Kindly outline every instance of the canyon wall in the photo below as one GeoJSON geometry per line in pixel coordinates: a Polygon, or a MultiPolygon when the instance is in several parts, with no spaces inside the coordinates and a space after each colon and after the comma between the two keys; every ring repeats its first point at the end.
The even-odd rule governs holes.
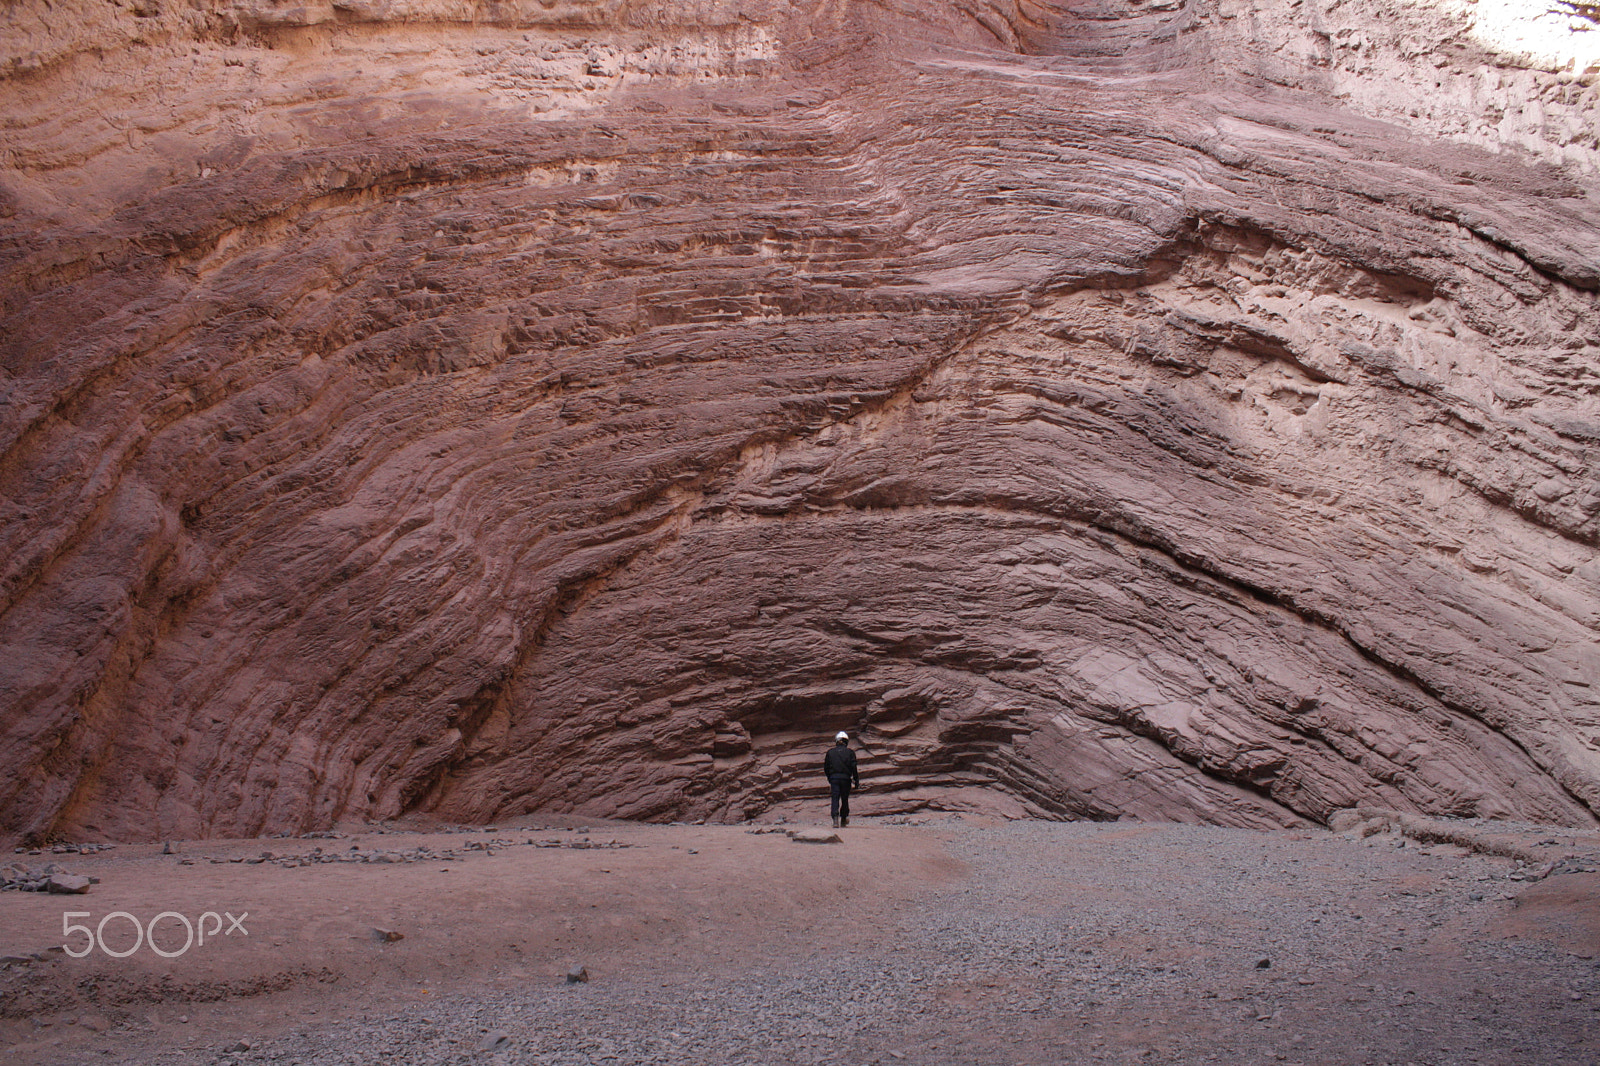
{"type": "Polygon", "coordinates": [[[858,735],[870,809],[1284,825],[1358,802],[1431,813],[1593,825],[1600,798],[1600,115],[1593,8],[1558,4],[1531,45],[1493,20],[1497,0],[1145,0],[635,2],[631,0],[12,0],[0,15],[0,836],[144,839],[298,831],[418,810],[475,822],[542,810],[654,819],[728,819],[817,808],[820,752],[835,729],[858,735]]]}

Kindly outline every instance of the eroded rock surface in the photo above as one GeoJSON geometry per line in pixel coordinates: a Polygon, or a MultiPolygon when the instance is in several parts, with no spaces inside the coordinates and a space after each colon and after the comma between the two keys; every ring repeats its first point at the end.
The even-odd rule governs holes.
{"type": "Polygon", "coordinates": [[[1589,825],[1600,810],[1600,185],[1595,69],[1509,50],[1466,5],[1191,2],[480,3],[469,0],[18,2],[4,12],[0,480],[0,830],[15,836],[173,837],[325,828],[337,819],[425,810],[468,821],[543,809],[650,818],[736,818],[812,801],[825,736],[858,732],[873,806],[1277,825],[1355,805],[1589,825]]]}

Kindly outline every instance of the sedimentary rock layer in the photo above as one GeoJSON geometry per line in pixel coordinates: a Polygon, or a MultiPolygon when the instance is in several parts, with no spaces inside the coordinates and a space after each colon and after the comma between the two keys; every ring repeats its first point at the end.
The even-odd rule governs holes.
{"type": "Polygon", "coordinates": [[[1600,809],[1600,255],[1594,71],[1500,51],[1449,7],[1246,3],[730,4],[142,1],[123,5],[12,3],[5,14],[0,326],[0,830],[15,836],[153,836],[303,830],[417,809],[477,820],[548,808],[644,818],[747,817],[817,796],[821,739],[841,727],[859,735],[874,805],[1277,825],[1361,802],[1406,811],[1591,823],[1600,809]],[[1519,94],[1538,114],[1493,108],[1519,94]]]}

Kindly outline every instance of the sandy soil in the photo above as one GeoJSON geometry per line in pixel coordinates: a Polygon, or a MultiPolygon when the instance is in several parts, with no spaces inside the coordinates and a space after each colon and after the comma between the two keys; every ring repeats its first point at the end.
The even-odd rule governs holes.
{"type": "MultiPolygon", "coordinates": [[[[796,844],[775,826],[510,823],[471,832],[437,827],[365,827],[334,839],[282,839],[125,846],[92,855],[15,855],[101,878],[87,895],[0,894],[0,955],[19,956],[0,972],[0,1036],[15,1062],[477,1061],[574,1062],[816,1060],[843,1045],[857,1061],[990,1062],[1108,1061],[1489,1062],[1600,1063],[1600,841],[1527,826],[1524,842],[1567,862],[1539,881],[1534,866],[1385,835],[1361,841],[1318,831],[1257,832],[1167,825],[1008,823],[968,819],[854,825],[837,845],[796,844]],[[144,944],[125,959],[59,952],[65,911],[88,911],[91,926],[111,912],[245,915],[243,927],[165,960],[144,944]],[[831,963],[854,1005],[815,1035],[808,982],[831,963]],[[517,1017],[571,1007],[573,1022],[562,1033],[518,1029],[517,1017]],[[694,1024],[710,1043],[700,1048],[642,1044],[694,1024]],[[586,966],[589,983],[567,986],[571,966],[586,966]]],[[[132,924],[118,917],[104,927],[107,948],[132,946],[132,924]]],[[[157,944],[173,952],[185,941],[181,923],[166,919],[157,944]]]]}
{"type": "MultiPolygon", "coordinates": [[[[945,854],[937,835],[900,827],[854,828],[849,847],[798,846],[781,832],[754,834],[730,826],[664,826],[579,821],[559,829],[507,823],[491,831],[415,832],[366,830],[332,839],[185,842],[164,856],[162,845],[134,845],[92,855],[18,855],[15,860],[35,865],[50,861],[102,881],[83,896],[7,892],[0,899],[0,955],[44,953],[47,960],[5,972],[4,1040],[31,1061],[54,1062],[66,1047],[86,1052],[112,1039],[66,1021],[80,1016],[101,1027],[148,1025],[157,1041],[202,1047],[223,1037],[259,1039],[280,1029],[286,1019],[355,1017],[436,996],[441,988],[560,980],[575,963],[609,975],[636,969],[662,970],[808,951],[807,940],[846,915],[851,936],[888,909],[963,873],[963,865],[945,854]],[[147,921],[159,913],[243,915],[247,933],[216,936],[169,961],[143,946],[123,960],[96,950],[80,960],[55,951],[67,912],[90,911],[90,925],[118,910],[147,921]],[[319,848],[324,854],[405,853],[422,846],[454,858],[285,866],[319,848]],[[403,940],[382,941],[374,930],[399,932],[403,940]]],[[[126,951],[134,939],[131,923],[115,918],[104,929],[112,951],[126,951]]],[[[180,922],[160,925],[163,949],[176,952],[186,938],[180,922]]]]}

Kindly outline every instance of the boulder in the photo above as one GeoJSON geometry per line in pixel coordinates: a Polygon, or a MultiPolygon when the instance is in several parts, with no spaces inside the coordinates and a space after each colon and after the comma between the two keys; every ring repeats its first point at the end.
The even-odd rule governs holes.
{"type": "Polygon", "coordinates": [[[58,872],[51,875],[46,883],[48,892],[54,894],[83,894],[89,891],[92,883],[89,877],[58,872]]]}
{"type": "Polygon", "coordinates": [[[812,844],[835,844],[843,842],[836,831],[818,828],[790,830],[787,835],[793,842],[812,844]]]}

